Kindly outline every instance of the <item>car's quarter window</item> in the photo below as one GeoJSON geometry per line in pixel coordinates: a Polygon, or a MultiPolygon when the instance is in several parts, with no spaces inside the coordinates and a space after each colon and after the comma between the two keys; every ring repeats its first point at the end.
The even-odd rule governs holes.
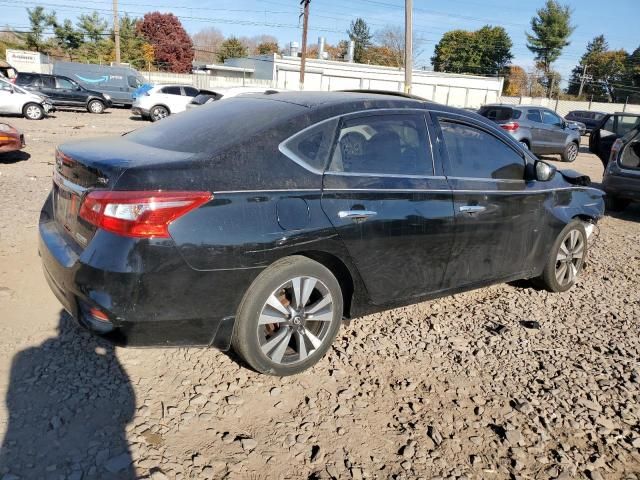
{"type": "Polygon", "coordinates": [[[413,175],[422,176],[433,175],[433,164],[429,152],[425,119],[423,114],[383,114],[354,117],[343,119],[340,125],[329,171],[337,172],[385,175],[413,175]]]}
{"type": "Polygon", "coordinates": [[[540,111],[541,110],[535,110],[529,109],[527,115],[527,120],[539,123],[542,123],[542,117],[540,111]]]}
{"type": "Polygon", "coordinates": [[[75,85],[70,81],[66,79],[62,78],[57,78],[56,80],[57,84],[57,88],[71,90],[75,88],[75,85]]]}
{"type": "Polygon", "coordinates": [[[338,122],[338,119],[327,120],[307,128],[293,136],[281,144],[280,148],[283,153],[298,163],[319,173],[326,168],[338,122]]]}
{"type": "Polygon", "coordinates": [[[493,135],[483,130],[467,124],[441,119],[440,126],[449,161],[449,176],[455,177],[506,180],[524,180],[525,163],[523,157],[505,143],[493,135]]]}
{"type": "Polygon", "coordinates": [[[196,88],[190,87],[183,87],[184,93],[185,95],[189,97],[193,97],[197,96],[199,92],[196,88]]]}
{"type": "Polygon", "coordinates": [[[161,93],[165,94],[174,95],[181,95],[181,88],[178,86],[169,86],[167,87],[163,87],[161,91],[161,93]]]}
{"type": "Polygon", "coordinates": [[[563,122],[561,118],[557,115],[549,111],[545,110],[542,111],[543,117],[543,123],[549,125],[558,126],[562,126],[563,122]]]}

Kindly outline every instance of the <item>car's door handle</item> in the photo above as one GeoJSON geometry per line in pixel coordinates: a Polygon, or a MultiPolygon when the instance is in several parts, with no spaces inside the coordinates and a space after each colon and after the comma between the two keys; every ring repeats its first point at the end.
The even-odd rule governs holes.
{"type": "Polygon", "coordinates": [[[348,211],[339,211],[338,214],[339,218],[348,219],[356,221],[363,221],[378,214],[374,211],[362,210],[350,210],[348,211]]]}
{"type": "Polygon", "coordinates": [[[465,213],[477,213],[482,212],[486,210],[486,206],[472,205],[465,205],[459,207],[459,211],[465,213]]]}

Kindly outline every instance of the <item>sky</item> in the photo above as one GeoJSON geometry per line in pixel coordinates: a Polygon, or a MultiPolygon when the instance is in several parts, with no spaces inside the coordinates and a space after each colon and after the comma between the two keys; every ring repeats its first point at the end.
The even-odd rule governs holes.
{"type": "MultiPolygon", "coordinates": [[[[300,41],[301,37],[299,0],[218,0],[207,2],[191,0],[119,0],[119,11],[138,18],[148,11],[173,12],[191,35],[206,27],[216,27],[226,35],[249,36],[268,34],[277,37],[282,47],[292,41],[300,41]]],[[[434,47],[444,32],[454,29],[475,30],[487,24],[505,27],[513,42],[513,64],[521,66],[527,70],[533,66],[533,55],[527,50],[525,32],[529,29],[531,17],[545,4],[544,0],[452,0],[448,1],[414,0],[414,32],[422,44],[416,66],[429,66],[434,47]]],[[[560,0],[573,10],[572,23],[576,28],[555,68],[562,74],[564,87],[573,67],[579,62],[588,41],[600,34],[604,34],[611,48],[631,51],[640,46],[640,29],[637,22],[640,17],[640,0],[609,0],[604,3],[600,0],[560,0]]],[[[309,43],[316,43],[319,36],[324,36],[331,45],[345,38],[351,21],[358,17],[364,18],[373,32],[385,26],[404,26],[404,2],[400,0],[311,0],[309,43]]],[[[112,0],[98,0],[88,3],[77,0],[44,0],[40,2],[29,0],[0,0],[0,24],[25,29],[29,24],[25,8],[40,5],[57,12],[59,19],[66,18],[74,19],[80,14],[95,10],[110,19],[112,0]]]]}

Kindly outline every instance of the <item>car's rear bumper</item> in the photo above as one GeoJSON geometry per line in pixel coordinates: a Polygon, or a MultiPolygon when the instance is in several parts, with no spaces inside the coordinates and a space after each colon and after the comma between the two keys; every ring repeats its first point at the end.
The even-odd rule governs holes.
{"type": "Polygon", "coordinates": [[[608,195],[635,201],[640,201],[640,172],[636,175],[623,175],[615,173],[612,174],[608,172],[603,179],[603,189],[608,195]]]}
{"type": "Polygon", "coordinates": [[[57,222],[52,219],[50,204],[48,199],[42,211],[39,226],[39,249],[45,277],[51,289],[66,310],[84,327],[120,345],[139,346],[183,346],[192,345],[211,346],[224,350],[229,349],[236,309],[247,286],[257,274],[244,271],[197,271],[188,266],[177,252],[170,241],[158,242],[153,246],[149,240],[142,241],[121,237],[100,231],[83,251],[64,233],[60,232],[57,222]],[[97,309],[102,315],[94,315],[91,309],[97,309]]]}

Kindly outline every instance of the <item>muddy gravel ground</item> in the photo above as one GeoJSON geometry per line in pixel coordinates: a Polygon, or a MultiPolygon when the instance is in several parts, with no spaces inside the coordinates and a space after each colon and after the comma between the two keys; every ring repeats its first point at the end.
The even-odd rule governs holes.
{"type": "MultiPolygon", "coordinates": [[[[603,219],[590,249],[588,265],[579,283],[566,294],[549,294],[524,283],[497,286],[362,318],[344,326],[328,355],[315,368],[295,377],[283,379],[259,375],[239,364],[234,356],[207,349],[116,349],[80,330],[61,310],[42,277],[37,251],[37,217],[49,189],[55,145],[68,139],[117,134],[144,125],[129,118],[128,110],[112,110],[102,116],[61,111],[41,122],[7,119],[27,134],[26,153],[0,158],[0,395],[7,398],[0,410],[0,433],[4,437],[0,459],[0,479],[75,479],[182,478],[215,479],[327,478],[573,479],[640,479],[640,207],[603,219]]],[[[598,160],[584,149],[573,167],[600,181],[602,168],[598,160]]]]}

